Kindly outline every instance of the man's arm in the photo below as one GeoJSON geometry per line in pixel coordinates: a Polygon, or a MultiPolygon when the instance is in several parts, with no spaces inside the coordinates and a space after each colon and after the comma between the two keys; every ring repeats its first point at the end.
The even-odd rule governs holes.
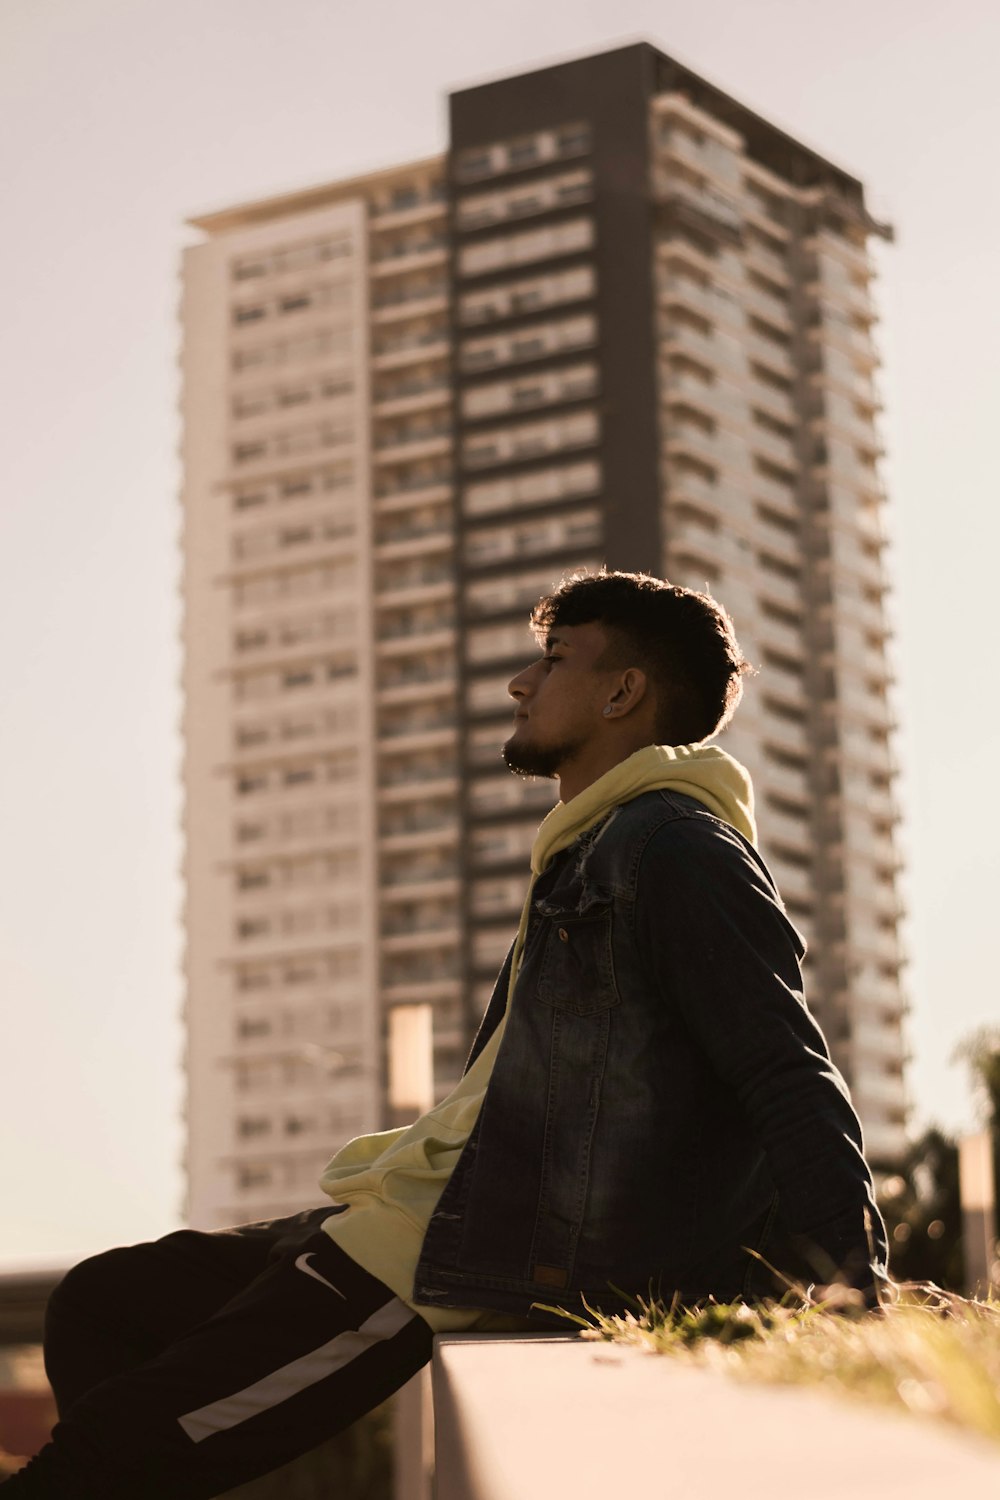
{"type": "Polygon", "coordinates": [[[835,1275],[868,1293],[886,1274],[886,1236],[862,1149],[861,1129],[842,1077],[831,1062],[823,1034],[805,1006],[798,956],[799,944],[770,883],[735,834],[723,825],[692,816],[663,824],[650,839],[641,858],[634,919],[636,940],[654,985],[666,1003],[674,1005],[716,1074],[732,1087],[763,1147],[781,1199],[783,1219],[815,1267],[817,1281],[831,1281],[835,1275]]]}

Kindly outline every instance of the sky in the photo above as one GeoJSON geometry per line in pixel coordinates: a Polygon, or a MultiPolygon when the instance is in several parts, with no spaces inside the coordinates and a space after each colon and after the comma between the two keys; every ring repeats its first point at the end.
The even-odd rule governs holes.
{"type": "Polygon", "coordinates": [[[7,288],[0,334],[0,1036],[0,1267],[71,1260],[113,1244],[162,1234],[180,1223],[182,1130],[178,316],[180,258],[191,214],[432,154],[445,148],[447,90],[615,45],[647,39],[865,180],[873,212],[896,225],[897,243],[877,250],[883,392],[902,805],[913,1123],[963,1131],[977,1124],[965,1069],[950,1061],[957,1041],[1000,1016],[994,954],[1000,850],[990,795],[1000,748],[1000,708],[993,684],[993,573],[1000,540],[994,438],[998,394],[1000,213],[993,163],[1000,122],[994,63],[1000,52],[1000,8],[991,0],[845,0],[822,6],[798,0],[515,0],[471,6],[464,0],[269,0],[0,0],[0,286],[7,288]]]}

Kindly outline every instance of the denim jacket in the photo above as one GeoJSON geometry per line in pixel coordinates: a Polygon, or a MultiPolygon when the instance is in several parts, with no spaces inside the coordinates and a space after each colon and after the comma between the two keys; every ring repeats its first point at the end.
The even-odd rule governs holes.
{"type": "MultiPolygon", "coordinates": [[[[885,1271],[885,1235],[849,1094],[803,997],[800,964],[804,951],[761,858],[737,832],[687,796],[656,789],[625,803],[554,859],[536,883],[524,953],[495,1067],[478,1120],[429,1224],[416,1274],[414,1300],[444,1306],[476,1306],[526,1316],[534,1303],[622,1311],[623,1294],[727,1300],[782,1293],[769,1268],[805,1282],[842,1279],[867,1291],[885,1271]]],[[[473,1061],[504,1014],[511,960],[509,953],[470,1056],[473,1061]]]]}

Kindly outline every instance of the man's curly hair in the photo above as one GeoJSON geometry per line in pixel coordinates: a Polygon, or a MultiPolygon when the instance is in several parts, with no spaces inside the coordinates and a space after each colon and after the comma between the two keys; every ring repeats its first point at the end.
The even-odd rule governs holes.
{"type": "Polygon", "coordinates": [[[614,671],[633,666],[645,671],[655,696],[657,743],[698,744],[719,732],[730,720],[743,694],[742,678],[753,671],[737,641],[731,619],[725,609],[709,594],[675,585],[648,574],[602,570],[596,573],[574,573],[563,579],[553,593],[540,599],[531,614],[531,630],[542,645],[555,627],[598,623],[607,635],[607,645],[595,668],[614,671]]]}

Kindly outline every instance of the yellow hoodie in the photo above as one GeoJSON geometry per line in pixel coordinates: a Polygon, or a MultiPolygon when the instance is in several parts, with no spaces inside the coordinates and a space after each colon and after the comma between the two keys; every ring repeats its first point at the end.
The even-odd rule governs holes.
{"type": "MultiPolygon", "coordinates": [[[[333,1214],[322,1226],[342,1249],[422,1316],[438,1332],[487,1327],[511,1327],[511,1321],[478,1310],[429,1307],[412,1301],[413,1282],[420,1250],[431,1216],[477,1119],[503,1035],[506,1013],[470,1069],[446,1098],[409,1127],[356,1138],[336,1154],[323,1173],[319,1184],[337,1204],[346,1204],[348,1210],[333,1214]]],[[[650,745],[632,754],[567,803],[558,802],[541,823],[531,851],[531,877],[515,942],[508,993],[508,1008],[522,954],[535,881],[556,855],[616,807],[649,790],[667,788],[693,797],[756,844],[752,787],[746,770],[725,752],[713,745],[672,747],[650,745]]]]}

